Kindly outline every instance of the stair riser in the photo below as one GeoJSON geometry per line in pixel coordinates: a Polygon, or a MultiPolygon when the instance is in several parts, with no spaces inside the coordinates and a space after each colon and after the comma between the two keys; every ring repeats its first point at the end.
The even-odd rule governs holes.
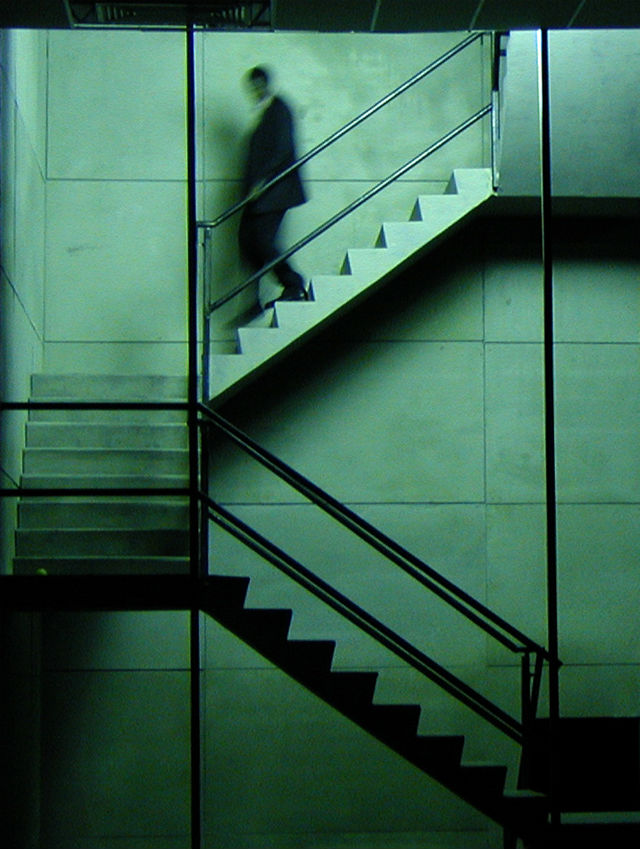
{"type": "MultiPolygon", "coordinates": [[[[137,410],[98,410],[52,409],[39,409],[30,411],[29,418],[30,422],[71,424],[78,423],[114,425],[118,424],[133,425],[184,424],[186,420],[186,412],[181,410],[155,410],[151,411],[137,410]]],[[[50,401],[61,399],[46,399],[50,401]]]]}
{"type": "Polygon", "coordinates": [[[175,475],[186,474],[188,469],[188,454],[184,451],[130,451],[114,450],[106,451],[86,449],[58,449],[35,448],[24,450],[24,475],[89,474],[97,476],[104,474],[119,475],[175,475]]]}
{"type": "Polygon", "coordinates": [[[67,556],[59,558],[16,558],[14,562],[14,570],[16,575],[34,575],[43,570],[49,575],[96,575],[100,574],[117,575],[124,575],[187,574],[189,570],[189,561],[185,558],[131,558],[119,557],[111,559],[107,558],[72,558],[67,556]]]}
{"type": "Polygon", "coordinates": [[[188,443],[188,433],[185,425],[119,425],[101,424],[87,425],[35,423],[30,421],[27,426],[26,445],[30,448],[72,448],[186,450],[188,443]]]}
{"type": "Polygon", "coordinates": [[[158,528],[182,530],[189,525],[188,507],[178,504],[155,505],[149,501],[112,502],[102,503],[96,501],[83,503],[64,501],[53,502],[32,501],[27,503],[23,500],[19,506],[19,524],[21,529],[73,528],[104,528],[125,529],[134,527],[141,530],[158,528]]]}
{"type": "Polygon", "coordinates": [[[45,557],[84,556],[165,556],[169,557],[186,556],[188,552],[188,536],[186,532],[166,531],[141,531],[137,530],[123,531],[106,530],[102,531],[80,530],[18,530],[16,534],[16,556],[21,557],[38,556],[45,557]]]}
{"type": "Polygon", "coordinates": [[[133,376],[119,375],[55,375],[37,374],[32,376],[32,400],[37,401],[43,399],[98,401],[126,401],[159,402],[165,400],[184,401],[187,396],[187,382],[185,377],[170,377],[158,375],[137,375],[133,376]]]}
{"type": "Polygon", "coordinates": [[[396,267],[401,260],[405,259],[409,252],[405,252],[394,249],[378,248],[349,250],[342,270],[364,281],[374,282],[396,267]]]}
{"type": "Polygon", "coordinates": [[[103,475],[90,474],[82,475],[22,475],[22,483],[24,487],[38,489],[60,488],[103,489],[130,489],[143,488],[147,489],[170,488],[188,488],[188,478],[184,475],[156,475],[152,477],[141,475],[119,475],[115,474],[103,475]]]}

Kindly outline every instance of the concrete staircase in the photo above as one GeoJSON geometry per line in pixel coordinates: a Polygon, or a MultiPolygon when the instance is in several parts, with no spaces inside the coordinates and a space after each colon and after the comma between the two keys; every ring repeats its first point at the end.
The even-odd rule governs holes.
{"type": "Polygon", "coordinates": [[[233,354],[219,354],[211,356],[211,374],[210,397],[218,403],[224,400],[260,371],[281,357],[297,344],[378,287],[435,245],[449,231],[493,195],[491,172],[487,169],[456,169],[443,195],[422,195],[418,197],[409,221],[383,223],[375,247],[349,249],[343,262],[341,275],[313,275],[310,285],[311,300],[307,302],[280,302],[263,316],[237,330],[237,352],[233,354]]]}
{"type": "MultiPolygon", "coordinates": [[[[16,574],[36,574],[43,569],[49,574],[138,574],[177,573],[188,572],[188,508],[185,498],[137,498],[110,496],[49,498],[45,496],[20,499],[14,568],[16,574]]],[[[28,419],[23,464],[22,485],[35,488],[80,487],[183,487],[188,485],[188,458],[187,431],[184,411],[86,410],[34,410],[28,419]]],[[[35,375],[32,379],[32,401],[184,401],[187,395],[185,378],[67,375],[35,375]]]]}

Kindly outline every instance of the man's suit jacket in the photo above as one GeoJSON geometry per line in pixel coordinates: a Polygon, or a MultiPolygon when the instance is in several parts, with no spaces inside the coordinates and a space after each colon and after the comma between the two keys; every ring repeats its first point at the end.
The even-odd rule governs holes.
{"type": "MultiPolygon", "coordinates": [[[[260,182],[267,182],[296,161],[293,120],[290,109],[281,97],[274,96],[265,109],[250,139],[245,177],[245,192],[247,193],[260,182]]],[[[306,199],[298,169],[282,180],[251,204],[251,211],[256,213],[284,210],[304,203],[306,199]]]]}

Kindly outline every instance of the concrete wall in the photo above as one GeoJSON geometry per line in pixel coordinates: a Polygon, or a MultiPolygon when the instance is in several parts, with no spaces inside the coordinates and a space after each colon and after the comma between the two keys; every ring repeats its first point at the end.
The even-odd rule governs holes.
{"type": "Polygon", "coordinates": [[[129,373],[183,373],[186,367],[186,229],[184,81],[185,67],[183,40],[179,33],[110,33],[56,31],[49,33],[47,220],[46,366],[47,371],[129,373]]]}
{"type": "MultiPolygon", "coordinates": [[[[536,222],[494,221],[462,232],[406,276],[227,407],[226,413],[259,440],[539,640],[545,642],[541,350],[541,289],[536,222]]],[[[142,370],[183,366],[184,200],[181,96],[183,83],[182,43],[168,35],[51,33],[49,74],[48,190],[46,334],[49,370],[142,370]]],[[[557,260],[558,386],[562,704],[565,714],[636,714],[639,669],[637,553],[640,504],[638,472],[638,258],[633,232],[619,222],[579,223],[561,234],[557,260]]],[[[208,620],[205,629],[205,830],[209,841],[223,847],[416,846],[487,849],[501,844],[493,826],[351,726],[208,620]]],[[[44,621],[43,845],[50,849],[182,849],[188,845],[188,728],[186,618],[182,615],[54,615],[44,621]]],[[[483,640],[395,577],[386,566],[312,514],[313,510],[220,445],[215,456],[215,495],[388,620],[509,709],[517,710],[518,669],[483,640]]],[[[285,52],[271,53],[257,40],[225,53],[227,33],[208,37],[197,65],[204,98],[203,213],[213,214],[237,196],[238,139],[245,125],[237,78],[254,61],[269,61],[299,112],[302,149],[327,119],[326,90],[336,91],[332,62],[311,58],[310,43],[285,52]],[[292,74],[304,58],[315,76],[292,74]]],[[[213,569],[255,575],[249,603],[296,607],[293,636],[338,638],[337,668],[380,668],[379,701],[424,701],[423,732],[467,732],[467,757],[514,763],[514,752],[466,713],[280,581],[219,533],[214,533],[213,569]]],[[[310,189],[325,204],[382,175],[372,152],[348,179],[309,170],[310,189]]],[[[362,68],[362,46],[350,53],[349,39],[339,48],[349,69],[362,68]]],[[[447,169],[442,170],[423,177],[436,190],[447,169]]],[[[396,49],[381,75],[395,73],[396,49]]],[[[226,262],[233,277],[235,256],[230,247],[226,262]]]]}
{"type": "MultiPolygon", "coordinates": [[[[182,373],[185,367],[186,312],[185,81],[184,39],[180,34],[73,32],[50,32],[48,107],[46,367],[49,371],[163,372],[182,373]]],[[[245,70],[260,61],[271,65],[297,113],[299,153],[310,148],[461,39],[458,34],[399,36],[211,33],[197,38],[200,216],[214,216],[239,199],[244,141],[252,113],[240,83],[245,70]]],[[[312,201],[292,215],[285,239],[296,240],[476,110],[487,97],[486,50],[477,45],[404,98],[403,106],[393,107],[379,120],[304,171],[312,201]]],[[[408,218],[416,193],[415,180],[437,192],[445,185],[453,166],[480,164],[487,159],[486,127],[477,127],[415,174],[384,201],[386,209],[408,218]]],[[[374,208],[357,223],[350,221],[298,258],[306,273],[337,269],[349,244],[370,244],[382,215],[374,208]]],[[[249,276],[238,262],[235,219],[215,236],[214,290],[218,295],[249,276]]],[[[256,298],[253,291],[215,317],[214,348],[227,351],[233,344],[237,317],[256,298]]]]}
{"type": "MultiPolygon", "coordinates": [[[[0,305],[0,396],[5,400],[28,401],[30,375],[42,367],[44,329],[45,225],[45,181],[46,165],[45,132],[47,56],[45,32],[22,31],[0,31],[0,88],[3,96],[0,103],[1,139],[0,305]]],[[[20,475],[22,447],[24,443],[24,414],[4,412],[0,418],[0,486],[16,485],[20,475]]],[[[5,571],[12,558],[12,535],[10,531],[14,526],[15,502],[4,498],[0,506],[0,572],[5,571]]]]}
{"type": "Polygon", "coordinates": [[[42,695],[42,846],[52,849],[188,849],[190,845],[189,798],[190,751],[189,732],[188,614],[146,612],[142,613],[54,613],[43,616],[42,695]]]}
{"type": "MultiPolygon", "coordinates": [[[[637,100],[633,95],[640,72],[640,30],[587,31],[552,31],[549,36],[551,97],[553,191],[556,196],[576,198],[637,198],[640,194],[640,173],[638,167],[640,152],[640,117],[637,100]]],[[[509,40],[505,91],[504,140],[501,173],[501,188],[504,195],[539,195],[539,133],[537,75],[537,34],[533,32],[515,32],[509,40]]]]}
{"type": "MultiPolygon", "coordinates": [[[[532,220],[488,220],[462,233],[271,376],[226,406],[225,415],[274,452],[537,640],[546,644],[541,275],[537,228],[532,220]]],[[[637,443],[640,305],[636,294],[640,257],[633,245],[633,221],[566,221],[558,233],[556,276],[560,602],[562,711],[567,715],[628,715],[636,713],[639,673],[637,552],[640,545],[640,459],[637,443]]],[[[460,845],[490,845],[496,837],[483,821],[337,719],[211,623],[207,623],[208,712],[212,774],[207,783],[208,827],[223,846],[282,845],[458,845],[448,831],[459,827],[460,845]],[[277,802],[273,810],[264,795],[267,786],[277,802]]],[[[221,443],[214,453],[214,496],[259,530],[509,710],[518,711],[518,663],[412,587],[411,583],[289,491],[221,443]]],[[[294,607],[294,637],[338,639],[337,668],[382,669],[376,700],[423,703],[423,733],[466,733],[466,758],[514,764],[513,752],[477,720],[327,613],[219,532],[214,537],[213,570],[254,576],[249,605],[294,607]]]]}

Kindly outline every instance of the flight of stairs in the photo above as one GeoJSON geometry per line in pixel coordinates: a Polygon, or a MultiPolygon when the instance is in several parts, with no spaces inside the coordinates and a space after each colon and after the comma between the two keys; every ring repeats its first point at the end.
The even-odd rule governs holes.
{"type": "MultiPolygon", "coordinates": [[[[63,497],[24,497],[19,501],[14,568],[15,574],[172,574],[188,572],[188,507],[185,497],[154,497],[83,496],[63,497]]],[[[186,414],[182,411],[32,410],[28,419],[23,464],[22,485],[35,488],[102,487],[186,487],[188,483],[188,456],[186,414]]],[[[185,401],[187,379],[150,376],[33,375],[31,401],[42,402],[102,401],[137,402],[185,401]]]]}
{"type": "Polygon", "coordinates": [[[311,300],[306,302],[278,302],[275,308],[237,331],[236,354],[214,354],[210,361],[210,400],[220,403],[265,367],[278,359],[294,346],[371,292],[435,245],[441,237],[493,195],[491,170],[485,169],[455,169],[444,195],[419,195],[409,221],[383,223],[375,247],[349,249],[343,263],[341,275],[313,275],[310,284],[311,300]]]}
{"type": "Polygon", "coordinates": [[[524,791],[506,791],[507,767],[496,764],[463,763],[464,736],[423,735],[418,732],[421,710],[418,704],[379,704],[374,698],[378,673],[369,671],[341,671],[331,670],[336,643],[329,640],[292,640],[287,638],[293,611],[286,609],[246,608],[245,604],[250,578],[213,576],[208,579],[202,609],[217,621],[290,676],[386,745],[497,823],[518,834],[533,837],[543,830],[546,822],[547,800],[543,795],[524,791]]]}

